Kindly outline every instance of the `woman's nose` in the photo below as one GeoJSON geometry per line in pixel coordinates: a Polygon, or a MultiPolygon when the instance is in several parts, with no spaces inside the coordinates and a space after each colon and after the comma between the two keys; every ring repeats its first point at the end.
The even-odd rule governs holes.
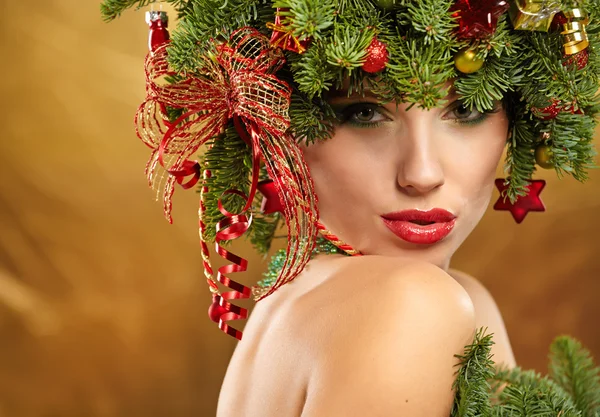
{"type": "Polygon", "coordinates": [[[441,160],[440,149],[436,149],[431,123],[420,123],[420,127],[414,125],[419,125],[418,121],[410,127],[403,138],[399,138],[403,143],[401,147],[398,169],[398,184],[404,192],[410,195],[415,195],[424,194],[431,191],[444,184],[445,179],[441,160]]]}

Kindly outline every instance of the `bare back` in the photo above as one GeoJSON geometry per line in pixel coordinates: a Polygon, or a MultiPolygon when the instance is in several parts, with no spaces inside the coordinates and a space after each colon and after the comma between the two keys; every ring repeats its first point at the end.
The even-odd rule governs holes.
{"type": "Polygon", "coordinates": [[[378,275],[389,272],[390,265],[386,265],[386,260],[399,261],[383,257],[366,257],[350,259],[344,256],[329,255],[315,258],[295,281],[279,289],[276,293],[257,303],[245,328],[243,340],[238,344],[232,358],[222,388],[216,417],[250,416],[271,417],[300,417],[304,408],[309,387],[328,355],[336,355],[327,347],[332,335],[341,340],[353,333],[360,332],[368,341],[370,324],[360,319],[376,307],[378,275]]]}

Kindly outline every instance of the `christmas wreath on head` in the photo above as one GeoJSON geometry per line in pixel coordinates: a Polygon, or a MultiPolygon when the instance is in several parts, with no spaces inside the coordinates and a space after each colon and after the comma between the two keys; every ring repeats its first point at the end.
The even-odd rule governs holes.
{"type": "MultiPolygon", "coordinates": [[[[253,297],[260,300],[297,276],[307,263],[319,233],[353,256],[359,254],[319,223],[316,196],[298,141],[310,143],[331,138],[338,117],[325,98],[329,90],[347,88],[349,94],[365,92],[366,87],[383,102],[407,102],[430,110],[445,99],[450,83],[465,107],[483,112],[492,110],[497,100],[505,100],[511,121],[506,164],[507,178],[496,182],[502,194],[495,208],[510,210],[519,223],[530,210],[544,210],[539,195],[544,181],[531,180],[537,166],[585,180],[595,154],[592,143],[599,104],[597,92],[600,60],[598,55],[600,0],[234,0],[169,0],[179,14],[178,26],[170,40],[164,11],[147,12],[151,50],[146,61],[147,95],[136,116],[137,135],[153,150],[147,169],[149,182],[163,195],[165,213],[170,220],[171,196],[177,183],[188,189],[200,182],[200,223],[205,272],[214,300],[210,315],[224,332],[241,339],[241,334],[226,322],[247,317],[247,311],[231,303],[236,299],[253,297]],[[246,233],[260,253],[267,253],[279,224],[286,221],[289,243],[278,275],[269,286],[249,288],[230,279],[226,274],[246,270],[246,261],[225,250],[224,243],[246,233]],[[232,262],[213,274],[206,243],[215,240],[219,254],[232,262]],[[193,156],[202,146],[206,150],[198,162],[193,156]],[[232,290],[221,294],[216,282],[220,282],[232,290]]],[[[108,21],[128,8],[148,6],[151,0],[105,0],[101,9],[108,21]]]]}

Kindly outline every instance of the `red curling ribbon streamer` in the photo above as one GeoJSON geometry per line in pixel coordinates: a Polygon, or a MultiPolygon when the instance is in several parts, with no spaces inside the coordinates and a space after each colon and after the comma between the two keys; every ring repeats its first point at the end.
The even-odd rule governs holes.
{"type": "MultiPolygon", "coordinates": [[[[245,318],[248,312],[229,301],[249,297],[250,289],[229,279],[226,274],[245,271],[247,262],[223,249],[219,243],[236,238],[247,231],[250,223],[245,213],[250,210],[256,192],[261,158],[281,200],[288,232],[287,258],[275,284],[265,291],[259,290],[254,291],[254,300],[260,300],[297,276],[309,260],[316,242],[318,213],[314,186],[301,151],[295,140],[287,131],[290,123],[288,113],[291,95],[291,88],[274,75],[284,63],[284,53],[278,48],[271,48],[268,39],[255,29],[246,27],[235,31],[227,42],[219,43],[215,41],[214,54],[206,55],[196,71],[171,82],[165,81],[165,77],[175,75],[167,63],[167,43],[160,45],[146,57],[146,98],[137,111],[135,120],[138,137],[152,150],[146,169],[149,183],[162,198],[165,216],[171,223],[172,197],[176,183],[185,188],[192,188],[200,180],[200,165],[191,159],[200,147],[213,138],[218,138],[231,119],[242,139],[251,146],[253,158],[252,182],[243,211],[239,214],[232,214],[223,209],[224,219],[218,224],[217,243],[219,254],[232,263],[220,269],[217,280],[232,290],[214,298],[218,303],[219,328],[238,339],[243,335],[228,325],[228,321],[245,318]],[[179,115],[175,120],[169,118],[169,113],[179,115]]],[[[201,190],[199,219],[205,273],[212,291],[216,293],[218,289],[212,278],[212,270],[202,232],[206,229],[202,219],[207,188],[205,182],[201,190]]],[[[240,193],[230,189],[227,193],[240,193]]]]}
{"type": "Polygon", "coordinates": [[[228,251],[222,246],[222,242],[235,239],[243,235],[249,228],[251,221],[244,215],[232,215],[224,210],[222,212],[227,216],[217,224],[216,243],[216,250],[218,254],[232,263],[218,268],[217,280],[232,290],[215,297],[215,301],[222,308],[219,320],[219,328],[227,334],[239,340],[242,340],[242,332],[230,326],[227,322],[234,320],[246,319],[248,315],[248,310],[231,303],[230,300],[241,299],[248,299],[251,294],[251,289],[229,278],[227,274],[247,271],[248,261],[228,251]]]}
{"type": "Polygon", "coordinates": [[[201,246],[201,252],[203,260],[203,266],[205,275],[207,280],[207,284],[211,287],[211,292],[218,292],[218,287],[213,280],[213,270],[210,261],[210,253],[204,237],[206,229],[206,225],[203,220],[206,211],[205,200],[205,196],[208,191],[208,187],[206,182],[212,175],[210,170],[206,169],[203,173],[203,183],[200,192],[199,212],[198,213],[199,217],[198,221],[199,227],[199,234],[201,246]]]}

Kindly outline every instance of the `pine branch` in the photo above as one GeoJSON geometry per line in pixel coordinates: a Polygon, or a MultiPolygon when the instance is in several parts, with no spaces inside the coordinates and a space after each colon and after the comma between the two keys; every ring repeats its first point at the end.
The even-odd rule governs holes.
{"type": "Polygon", "coordinates": [[[572,396],[577,409],[581,411],[583,417],[594,417],[600,410],[600,368],[596,367],[589,351],[582,347],[581,343],[570,337],[566,336],[562,336],[555,339],[550,346],[550,353],[549,374],[553,380],[572,396]]]}
{"type": "Polygon", "coordinates": [[[265,23],[273,20],[274,9],[262,5],[269,3],[269,0],[228,0],[224,2],[212,0],[194,0],[184,18],[180,20],[177,30],[173,32],[169,49],[169,62],[177,72],[194,72],[198,66],[202,66],[203,54],[214,46],[212,39],[223,41],[228,40],[232,32],[244,26],[255,26],[264,33],[268,32],[265,23]]]}
{"type": "MultiPolygon", "coordinates": [[[[505,107],[510,123],[510,139],[508,140],[507,153],[504,169],[508,177],[507,179],[509,187],[503,197],[508,199],[514,203],[518,197],[526,195],[527,187],[530,183],[532,176],[536,169],[534,153],[534,149],[539,137],[532,124],[531,120],[524,119],[522,116],[526,111],[526,104],[522,102],[517,94],[509,94],[505,100],[505,107]]],[[[531,119],[534,116],[529,113],[531,119]]]]}
{"type": "Polygon", "coordinates": [[[104,0],[100,7],[101,12],[105,21],[110,21],[115,19],[118,17],[127,9],[135,6],[137,10],[138,9],[148,6],[148,5],[156,2],[156,0],[104,0]]]}
{"type": "Polygon", "coordinates": [[[491,347],[494,343],[492,339],[492,334],[484,335],[486,328],[481,328],[476,332],[473,343],[465,347],[464,355],[456,355],[459,359],[459,365],[458,375],[453,385],[453,389],[457,389],[454,403],[450,417],[486,417],[491,415],[491,405],[489,395],[490,386],[487,380],[494,375],[493,367],[494,363],[491,358],[491,347]]]}
{"type": "Polygon", "coordinates": [[[307,95],[308,98],[312,100],[316,96],[320,96],[323,91],[329,90],[337,76],[337,73],[342,69],[338,67],[335,72],[331,69],[326,57],[325,46],[322,42],[314,42],[309,49],[291,64],[292,71],[294,74],[294,79],[298,86],[299,91],[307,95]]]}
{"type": "Polygon", "coordinates": [[[417,104],[423,108],[429,109],[435,107],[448,94],[448,87],[447,82],[454,78],[456,73],[453,65],[449,65],[451,57],[452,44],[440,45],[426,44],[425,39],[412,36],[403,39],[402,34],[398,33],[395,37],[386,37],[385,42],[387,43],[390,54],[390,59],[386,73],[382,76],[390,87],[394,97],[386,97],[387,101],[392,101],[397,96],[403,101],[417,104]]]}
{"type": "Polygon", "coordinates": [[[308,38],[318,41],[323,39],[325,31],[333,25],[336,7],[336,2],[333,0],[322,0],[318,1],[304,0],[277,0],[273,2],[273,7],[284,9],[280,11],[281,16],[287,19],[293,31],[293,35],[301,40],[308,38]]]}
{"type": "Polygon", "coordinates": [[[581,416],[568,394],[559,386],[549,379],[531,370],[527,371],[517,367],[509,370],[505,368],[498,370],[493,377],[494,389],[506,385],[500,393],[493,391],[493,397],[500,403],[493,406],[493,416],[516,416],[525,417],[544,416],[553,417],[557,416],[566,417],[577,417],[581,416]]]}
{"type": "Polygon", "coordinates": [[[299,92],[295,92],[292,96],[289,112],[291,121],[290,132],[297,141],[304,141],[308,144],[312,144],[317,140],[323,140],[328,139],[333,135],[335,114],[330,105],[326,102],[319,99],[309,100],[306,96],[299,92]]]}
{"type": "Polygon", "coordinates": [[[252,158],[250,148],[239,136],[231,123],[223,134],[209,141],[206,152],[201,159],[201,166],[211,171],[211,177],[204,182],[209,191],[204,195],[206,208],[203,218],[206,228],[203,238],[209,242],[214,241],[216,232],[216,224],[224,218],[218,207],[220,198],[225,209],[232,213],[238,213],[244,206],[246,201],[237,195],[231,194],[223,194],[228,190],[233,189],[238,190],[247,195],[250,183],[250,175],[252,164],[252,158]]]}
{"type": "Polygon", "coordinates": [[[328,63],[333,66],[338,66],[350,71],[359,67],[363,64],[367,54],[367,49],[373,38],[374,34],[372,29],[363,29],[347,25],[336,26],[332,42],[328,42],[325,49],[328,63]]]}
{"type": "Polygon", "coordinates": [[[505,96],[507,92],[512,91],[514,82],[520,79],[521,76],[519,67],[514,67],[508,70],[503,60],[489,55],[483,67],[483,68],[471,75],[458,78],[455,83],[455,87],[464,105],[470,108],[474,108],[481,112],[492,110],[495,106],[495,101],[501,101],[505,96]]]}
{"type": "MultiPolygon", "coordinates": [[[[252,225],[250,231],[249,238],[252,245],[256,248],[258,252],[264,256],[268,254],[269,251],[276,232],[280,224],[282,217],[279,213],[275,213],[272,215],[266,216],[256,215],[254,216],[252,225]]],[[[262,196],[260,196],[261,200],[262,196]]]]}
{"type": "MultiPolygon", "coordinates": [[[[126,9],[134,7],[138,10],[156,2],[160,0],[104,0],[100,6],[101,12],[105,21],[111,21],[120,16],[126,9]]],[[[163,0],[172,4],[181,16],[183,12],[191,6],[193,0],[163,0]]]]}
{"type": "Polygon", "coordinates": [[[439,42],[446,43],[455,37],[453,32],[457,24],[449,12],[450,7],[454,4],[454,0],[423,0],[419,1],[407,2],[406,6],[397,16],[398,22],[404,26],[412,26],[414,32],[423,36],[425,46],[435,42],[439,42]]]}

